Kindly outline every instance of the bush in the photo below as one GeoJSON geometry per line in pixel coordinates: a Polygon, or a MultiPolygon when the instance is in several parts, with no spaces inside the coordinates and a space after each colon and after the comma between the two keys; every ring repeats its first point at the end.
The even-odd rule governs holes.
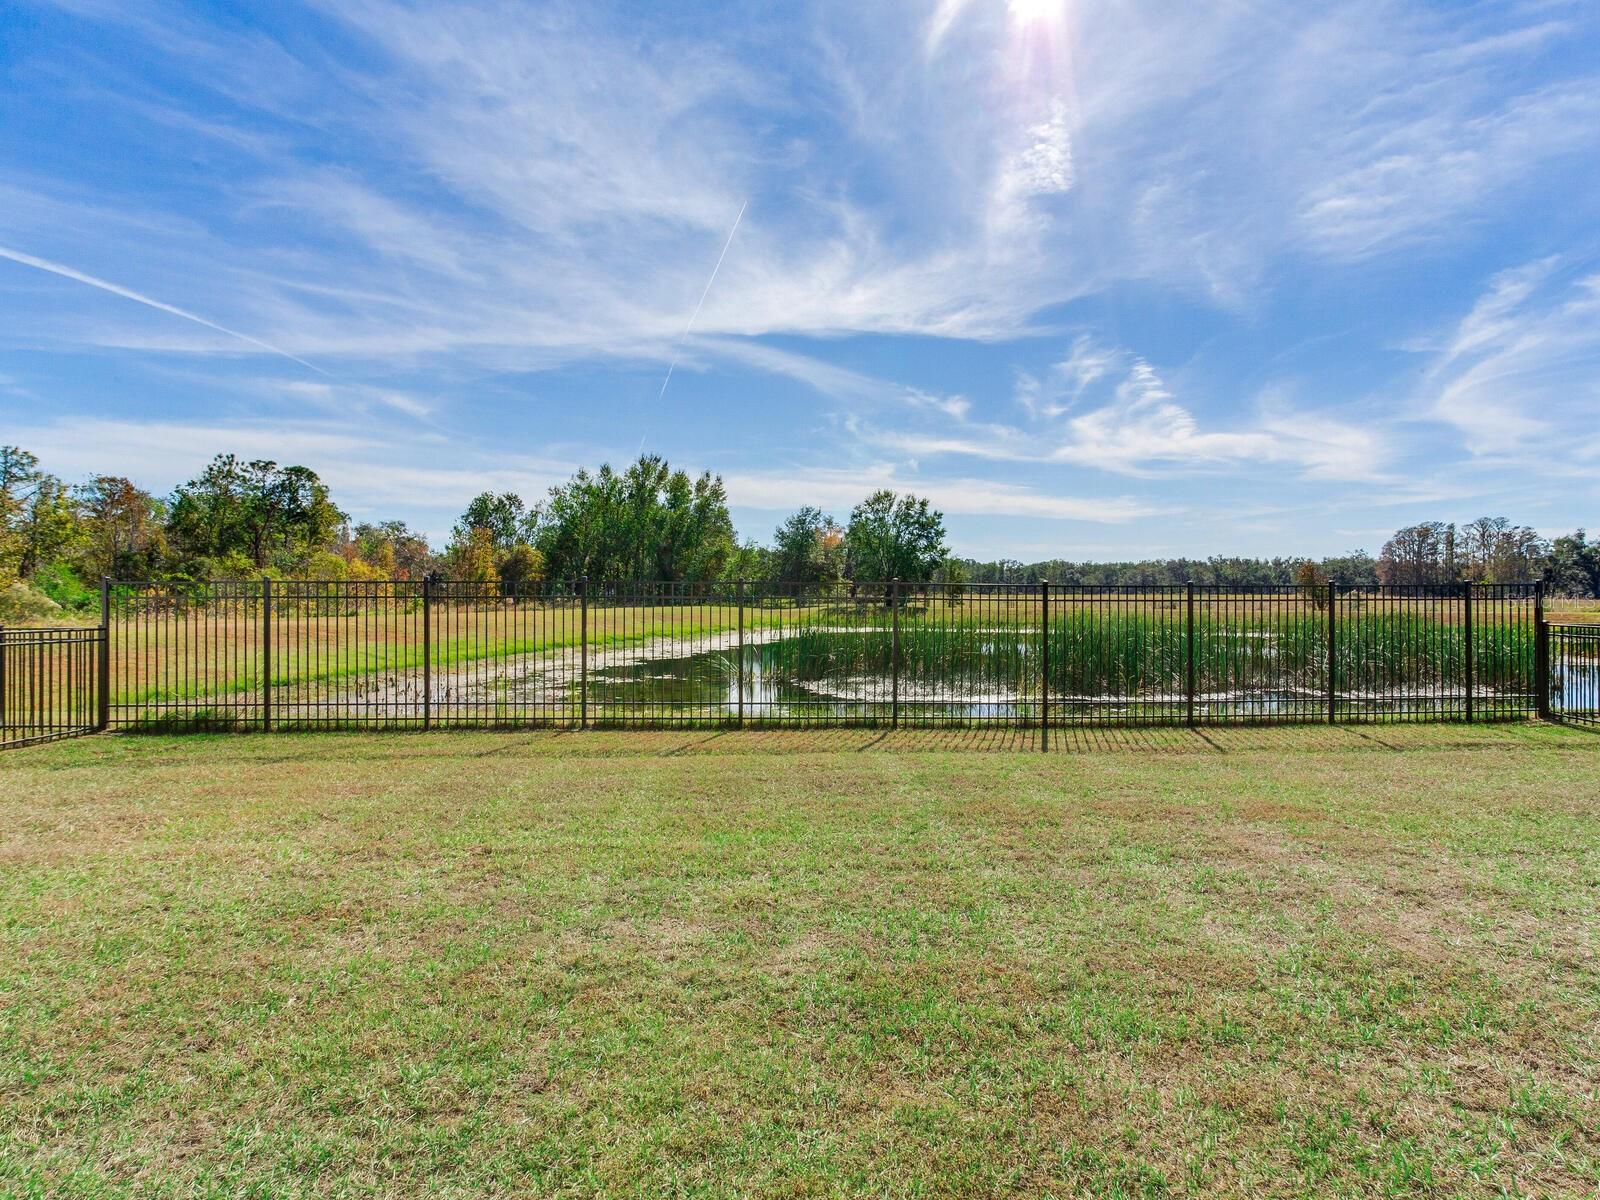
{"type": "Polygon", "coordinates": [[[90,612],[97,607],[99,596],[98,588],[92,588],[85,584],[71,566],[62,562],[55,562],[37,572],[32,582],[34,587],[63,609],[74,612],[90,612]]]}
{"type": "Polygon", "coordinates": [[[22,582],[15,582],[0,587],[0,622],[27,622],[40,621],[61,615],[63,607],[42,592],[22,582]]]}

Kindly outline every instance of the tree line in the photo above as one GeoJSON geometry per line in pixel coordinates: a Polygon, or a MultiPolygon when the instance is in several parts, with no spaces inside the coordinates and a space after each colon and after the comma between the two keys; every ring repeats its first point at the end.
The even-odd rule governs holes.
{"type": "Polygon", "coordinates": [[[94,606],[98,579],[169,581],[260,577],[316,579],[420,579],[431,574],[519,591],[550,581],[590,583],[748,581],[825,584],[901,579],[917,583],[1152,585],[1305,586],[1322,583],[1435,585],[1469,579],[1496,582],[1544,577],[1561,593],[1600,598],[1600,544],[1582,530],[1550,540],[1503,517],[1484,517],[1461,526],[1430,521],[1398,530],[1375,558],[1363,551],[1324,559],[1217,557],[1115,562],[980,560],[950,556],[942,514],[925,498],[879,489],[862,500],[842,522],[816,506],[805,506],[778,525],[768,543],[736,537],[722,478],[706,471],[695,477],[650,454],[621,469],[581,470],[532,504],[512,492],[478,494],[467,506],[441,549],[399,520],[352,523],[313,469],[221,454],[167,496],[154,495],[124,476],[100,475],[73,486],[42,469],[35,455],[15,446],[0,449],[0,621],[94,606]]]}
{"type": "Polygon", "coordinates": [[[1600,538],[1592,541],[1584,528],[1551,540],[1504,517],[1482,517],[1462,525],[1433,521],[1403,528],[1386,541],[1377,557],[1362,551],[1316,560],[1292,556],[1267,558],[1215,556],[1204,559],[1177,558],[1116,562],[1083,562],[1048,560],[1025,564],[1016,560],[959,560],[959,569],[973,583],[1036,583],[1042,580],[1096,586],[1178,586],[1190,581],[1204,585],[1239,587],[1306,586],[1331,582],[1355,586],[1436,586],[1465,582],[1509,583],[1543,578],[1555,593],[1600,599],[1600,538]]]}
{"type": "Polygon", "coordinates": [[[41,468],[36,456],[17,446],[0,446],[0,620],[42,616],[61,608],[86,611],[96,603],[100,578],[165,582],[256,578],[343,579],[419,579],[434,575],[520,591],[548,580],[570,582],[584,576],[597,586],[631,581],[690,582],[743,579],[824,582],[897,578],[925,582],[950,569],[942,515],[923,498],[878,490],[856,505],[843,525],[817,508],[805,508],[779,526],[771,546],[737,539],[722,478],[708,472],[693,476],[650,454],[619,471],[608,465],[579,472],[532,505],[513,493],[482,492],[468,504],[442,550],[400,520],[352,523],[314,470],[221,454],[169,495],[160,497],[122,476],[101,475],[74,486],[41,468]]]}

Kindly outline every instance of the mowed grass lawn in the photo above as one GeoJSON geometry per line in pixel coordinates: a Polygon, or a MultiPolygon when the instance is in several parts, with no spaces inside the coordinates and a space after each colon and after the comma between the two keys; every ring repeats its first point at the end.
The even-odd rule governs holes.
{"type": "Polygon", "coordinates": [[[1600,1175],[1600,736],[1553,727],[1436,727],[1064,734],[1048,757],[1003,734],[502,734],[108,737],[8,754],[0,764],[0,1194],[8,1196],[1088,1196],[1591,1195],[1600,1175]]]}

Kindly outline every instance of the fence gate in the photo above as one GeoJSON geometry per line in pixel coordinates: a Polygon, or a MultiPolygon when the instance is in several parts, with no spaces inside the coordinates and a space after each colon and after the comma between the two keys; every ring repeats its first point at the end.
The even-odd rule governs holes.
{"type": "Polygon", "coordinates": [[[1600,728],[1600,625],[1563,624],[1551,623],[1545,626],[1543,652],[1547,660],[1547,713],[1552,719],[1600,728]]]}
{"type": "Polygon", "coordinates": [[[106,727],[105,683],[107,639],[104,627],[0,629],[0,750],[88,734],[106,727]]]}

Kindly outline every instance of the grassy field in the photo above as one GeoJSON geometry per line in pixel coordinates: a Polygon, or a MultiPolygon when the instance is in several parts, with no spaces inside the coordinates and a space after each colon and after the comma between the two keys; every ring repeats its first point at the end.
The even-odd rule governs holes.
{"type": "Polygon", "coordinates": [[[1014,733],[516,734],[107,737],[14,753],[0,763],[0,1196],[1408,1196],[1593,1195],[1600,1168],[1600,735],[1536,726],[1061,732],[1048,757],[1014,733]]]}

